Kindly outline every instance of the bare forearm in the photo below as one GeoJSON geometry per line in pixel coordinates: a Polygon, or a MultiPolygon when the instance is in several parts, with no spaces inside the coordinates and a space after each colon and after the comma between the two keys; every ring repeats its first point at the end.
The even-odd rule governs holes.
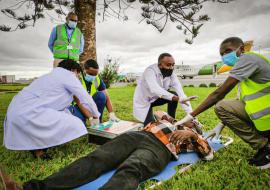
{"type": "Polygon", "coordinates": [[[89,110],[85,108],[82,104],[77,104],[82,114],[87,118],[91,118],[92,116],[92,115],[89,110]]]}
{"type": "Polygon", "coordinates": [[[112,104],[110,100],[111,99],[107,97],[106,106],[107,109],[109,113],[113,112],[113,109],[112,104]]]}
{"type": "Polygon", "coordinates": [[[237,84],[239,82],[237,79],[230,77],[228,77],[223,84],[206,98],[191,114],[194,117],[198,115],[204,111],[211,107],[219,101],[223,99],[237,84]]]}
{"type": "Polygon", "coordinates": [[[105,90],[103,91],[106,97],[106,107],[109,113],[113,112],[113,109],[111,101],[107,91],[105,90]]]}
{"type": "Polygon", "coordinates": [[[195,117],[196,116],[203,112],[214,105],[215,104],[219,101],[223,99],[224,97],[225,96],[221,94],[221,95],[215,92],[211,93],[203,102],[203,103],[198,106],[191,114],[191,115],[195,117]]]}

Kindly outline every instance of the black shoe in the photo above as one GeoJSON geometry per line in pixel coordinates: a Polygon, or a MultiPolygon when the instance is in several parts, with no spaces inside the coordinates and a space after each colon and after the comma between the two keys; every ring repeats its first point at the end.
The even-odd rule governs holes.
{"type": "Polygon", "coordinates": [[[266,169],[270,168],[270,145],[268,142],[264,147],[259,150],[253,158],[249,160],[249,164],[252,165],[256,166],[259,169],[266,169]]]}

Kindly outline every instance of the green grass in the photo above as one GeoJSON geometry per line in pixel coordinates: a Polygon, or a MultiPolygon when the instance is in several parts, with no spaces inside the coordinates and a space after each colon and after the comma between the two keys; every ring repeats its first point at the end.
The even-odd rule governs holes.
{"type": "MultiPolygon", "coordinates": [[[[177,174],[170,180],[155,189],[165,190],[188,189],[269,189],[270,185],[270,169],[262,171],[248,165],[247,160],[255,153],[252,149],[229,130],[225,129],[223,134],[234,138],[234,143],[225,149],[225,148],[216,153],[213,161],[209,162],[200,162],[183,174],[177,174]]],[[[0,162],[17,182],[21,183],[32,178],[42,179],[51,174],[75,160],[89,153],[94,150],[96,146],[87,144],[87,137],[83,137],[69,143],[50,149],[49,154],[53,155],[53,160],[49,161],[35,160],[28,152],[22,151],[11,151],[6,149],[2,146],[0,149],[0,162]]],[[[111,97],[117,116],[126,120],[134,120],[132,113],[132,100],[134,87],[127,87],[123,88],[113,88],[108,90],[111,97]]],[[[3,128],[2,124],[7,107],[12,98],[17,93],[0,94],[0,131],[1,135],[0,139],[2,142],[3,128]]],[[[205,125],[205,131],[212,128],[219,122],[214,113],[213,107],[199,116],[199,120],[205,125]]],[[[191,103],[195,107],[211,92],[216,88],[193,88],[187,87],[183,89],[187,95],[197,95],[200,97],[198,101],[191,103]]],[[[185,115],[179,106],[177,113],[177,118],[181,118],[185,115]]],[[[235,97],[237,91],[234,91],[227,96],[227,98],[235,97]]],[[[166,110],[165,106],[158,109],[166,110]]],[[[11,87],[13,91],[17,87],[11,87]]],[[[109,116],[105,114],[105,120],[109,116]]]]}
{"type": "Polygon", "coordinates": [[[19,91],[27,85],[21,84],[0,84],[0,92],[13,91],[19,91]]]}

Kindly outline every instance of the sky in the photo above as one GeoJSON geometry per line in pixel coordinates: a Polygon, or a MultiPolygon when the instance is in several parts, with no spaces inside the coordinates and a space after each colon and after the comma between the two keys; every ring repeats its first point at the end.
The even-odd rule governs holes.
{"type": "MultiPolygon", "coordinates": [[[[209,2],[205,4],[202,13],[207,13],[212,20],[205,23],[201,29],[199,35],[194,39],[194,43],[190,45],[184,42],[185,37],[182,32],[176,29],[174,25],[168,25],[161,34],[152,26],[143,22],[139,24],[141,11],[137,9],[128,11],[129,21],[123,21],[111,18],[104,22],[96,22],[97,44],[97,57],[98,63],[102,66],[104,59],[108,56],[120,59],[120,72],[143,72],[146,67],[156,62],[159,54],[167,52],[173,55],[177,64],[197,65],[213,63],[220,60],[219,51],[219,45],[225,38],[233,36],[241,37],[244,41],[249,40],[254,40],[254,50],[270,58],[270,32],[269,28],[270,12],[270,0],[236,0],[228,4],[224,4],[209,2]]],[[[0,48],[0,74],[16,74],[16,79],[37,77],[47,73],[52,70],[53,57],[47,46],[49,36],[53,27],[60,23],[47,17],[38,21],[35,26],[13,32],[0,32],[1,45],[0,48]]],[[[0,13],[0,24],[7,23],[13,23],[7,17],[0,13]]],[[[4,0],[0,0],[0,8],[8,6],[13,1],[4,0]]]]}

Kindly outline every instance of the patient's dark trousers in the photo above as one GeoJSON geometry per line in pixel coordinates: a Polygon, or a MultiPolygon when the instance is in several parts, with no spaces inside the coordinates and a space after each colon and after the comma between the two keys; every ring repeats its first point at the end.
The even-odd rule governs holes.
{"type": "Polygon", "coordinates": [[[151,133],[142,131],[144,132],[129,132],[119,136],[98,148],[87,156],[75,161],[58,172],[50,176],[43,180],[31,180],[25,183],[23,187],[24,190],[55,190],[72,189],[92,181],[99,177],[102,174],[115,168],[116,168],[116,171],[109,181],[100,188],[102,190],[134,190],[138,187],[139,183],[157,174],[164,169],[170,160],[171,154],[167,148],[151,133]]]}

